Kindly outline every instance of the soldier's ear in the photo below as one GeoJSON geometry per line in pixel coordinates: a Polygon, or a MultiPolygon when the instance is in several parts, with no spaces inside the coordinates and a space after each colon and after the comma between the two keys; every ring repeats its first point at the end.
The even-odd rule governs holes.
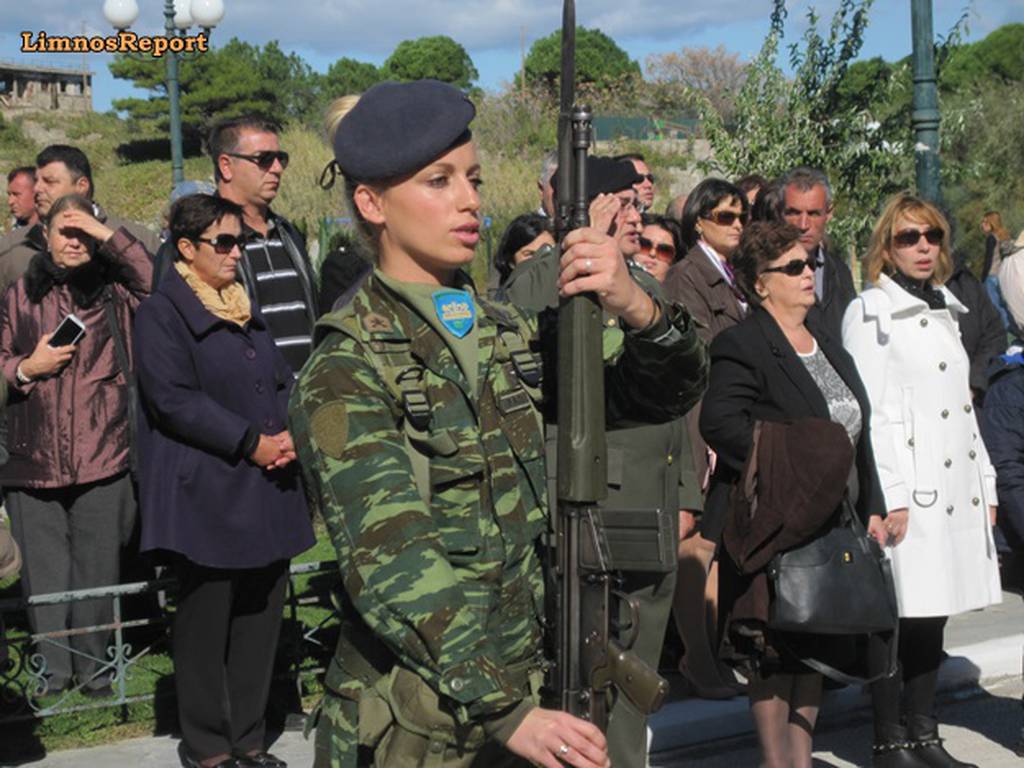
{"type": "Polygon", "coordinates": [[[362,218],[370,224],[381,226],[386,223],[386,218],[383,201],[383,191],[365,184],[359,184],[353,194],[353,202],[362,218]]]}

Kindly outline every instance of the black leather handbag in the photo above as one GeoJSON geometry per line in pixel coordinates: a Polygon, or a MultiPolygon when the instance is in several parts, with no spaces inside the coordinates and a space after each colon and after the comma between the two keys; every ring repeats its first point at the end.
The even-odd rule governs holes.
{"type": "Polygon", "coordinates": [[[878,543],[867,532],[848,500],[844,499],[835,524],[806,544],[776,555],[769,564],[768,574],[772,592],[769,615],[769,628],[780,631],[834,635],[848,635],[892,632],[898,626],[898,611],[891,566],[878,543]]]}

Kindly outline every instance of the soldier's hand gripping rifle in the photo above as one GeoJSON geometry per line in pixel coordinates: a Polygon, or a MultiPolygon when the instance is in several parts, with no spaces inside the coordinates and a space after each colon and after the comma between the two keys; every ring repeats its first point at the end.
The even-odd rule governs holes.
{"type": "MultiPolygon", "coordinates": [[[[628,648],[632,642],[620,644],[612,636],[613,619],[618,619],[618,599],[628,601],[634,633],[638,622],[636,604],[614,591],[620,548],[613,546],[597,503],[606,496],[605,400],[602,349],[602,309],[595,294],[589,293],[562,300],[558,312],[558,369],[557,376],[558,452],[555,576],[557,582],[556,663],[553,684],[562,709],[607,729],[609,687],[613,686],[643,713],[656,711],[668,690],[667,683],[628,648]]],[[[571,230],[589,225],[585,156],[591,143],[591,110],[575,104],[575,0],[564,0],[563,13],[557,183],[556,238],[560,244],[571,230]]],[[[626,556],[644,551],[627,549],[626,556]]]]}

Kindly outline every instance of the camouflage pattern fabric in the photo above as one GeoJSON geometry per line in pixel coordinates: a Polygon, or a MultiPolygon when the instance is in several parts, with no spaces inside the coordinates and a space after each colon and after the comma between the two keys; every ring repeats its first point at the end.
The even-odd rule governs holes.
{"type": "MultiPolygon", "coordinates": [[[[444,340],[393,290],[372,274],[347,307],[321,319],[317,331],[320,344],[302,371],[292,395],[289,424],[300,459],[307,496],[323,516],[338,559],[347,606],[402,667],[422,679],[458,726],[486,723],[522,706],[530,694],[522,676],[510,670],[542,665],[543,574],[537,544],[547,525],[540,391],[517,374],[510,352],[528,348],[536,328],[515,309],[478,299],[479,395],[475,396],[444,340]],[[429,426],[416,430],[393,395],[394,384],[383,381],[381,361],[411,359],[418,369],[402,373],[417,379],[430,407],[429,426]],[[416,465],[428,464],[428,488],[418,487],[416,465]]],[[[707,376],[706,355],[684,310],[669,311],[672,330],[659,341],[627,334],[623,352],[610,372],[611,401],[631,400],[629,411],[680,416],[700,394],[707,376]],[[670,367],[677,394],[649,384],[670,367]]],[[[373,683],[352,660],[338,655],[325,682],[329,690],[317,735],[318,760],[354,754],[361,729],[350,727],[359,710],[337,702],[364,698],[373,683]]],[[[461,274],[456,287],[474,291],[468,277],[461,274]]]]}

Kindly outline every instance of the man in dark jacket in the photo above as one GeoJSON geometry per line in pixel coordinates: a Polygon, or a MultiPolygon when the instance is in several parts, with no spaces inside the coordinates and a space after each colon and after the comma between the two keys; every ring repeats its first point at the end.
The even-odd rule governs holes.
{"type": "MultiPolygon", "coordinates": [[[[157,234],[138,224],[124,220],[110,214],[95,202],[91,166],[85,153],[76,147],[58,144],[47,146],[36,157],[36,175],[34,191],[35,209],[39,218],[44,218],[55,201],[66,195],[76,193],[93,200],[94,217],[113,232],[123,226],[132,237],[139,241],[151,255],[156,253],[160,243],[157,234]]],[[[14,282],[24,273],[35,254],[46,249],[41,223],[30,226],[17,228],[0,240],[0,291],[14,282]]]]}
{"type": "Polygon", "coordinates": [[[1007,350],[1007,333],[1004,325],[984,286],[966,266],[966,258],[962,255],[957,255],[953,274],[946,283],[946,287],[970,310],[959,317],[961,340],[970,360],[970,386],[976,404],[980,405],[989,385],[989,368],[995,359],[1007,350]]]}
{"type": "MultiPolygon", "coordinates": [[[[700,483],[693,468],[692,449],[682,420],[659,425],[640,425],[619,419],[606,424],[608,497],[600,503],[605,509],[624,510],[660,509],[673,511],[701,509],[700,483]]],[[[629,260],[639,251],[640,216],[635,185],[641,180],[630,162],[590,156],[587,161],[588,193],[592,201],[601,196],[591,208],[592,220],[596,226],[603,205],[609,232],[617,237],[623,257],[629,260]]],[[[621,590],[635,600],[639,608],[639,630],[632,650],[653,667],[657,666],[671,610],[676,580],[675,570],[667,573],[627,573],[621,590]]],[[[507,283],[508,300],[519,307],[539,311],[557,306],[558,250],[549,249],[516,266],[507,283]]],[[[623,695],[618,697],[610,713],[608,731],[609,757],[618,768],[638,768],[646,764],[647,746],[645,719],[623,695]]],[[[603,340],[605,359],[621,353],[624,335],[614,320],[605,326],[603,340]]],[[[557,431],[549,426],[547,437],[549,496],[553,507],[556,496],[554,486],[557,431]]],[[[658,284],[648,274],[639,275],[652,290],[659,291],[658,284]]],[[[632,621],[624,607],[618,618],[624,627],[632,621]]],[[[550,317],[542,314],[542,325],[550,317]]]]}
{"type": "Polygon", "coordinates": [[[834,339],[841,339],[842,320],[846,307],[857,296],[850,269],[841,257],[827,249],[827,226],[833,214],[833,197],[830,183],[824,172],[817,168],[798,167],[785,174],[781,181],[784,196],[782,213],[784,220],[802,230],[800,241],[810,256],[817,258],[818,268],[815,272],[816,313],[820,313],[824,328],[834,339]]]}

